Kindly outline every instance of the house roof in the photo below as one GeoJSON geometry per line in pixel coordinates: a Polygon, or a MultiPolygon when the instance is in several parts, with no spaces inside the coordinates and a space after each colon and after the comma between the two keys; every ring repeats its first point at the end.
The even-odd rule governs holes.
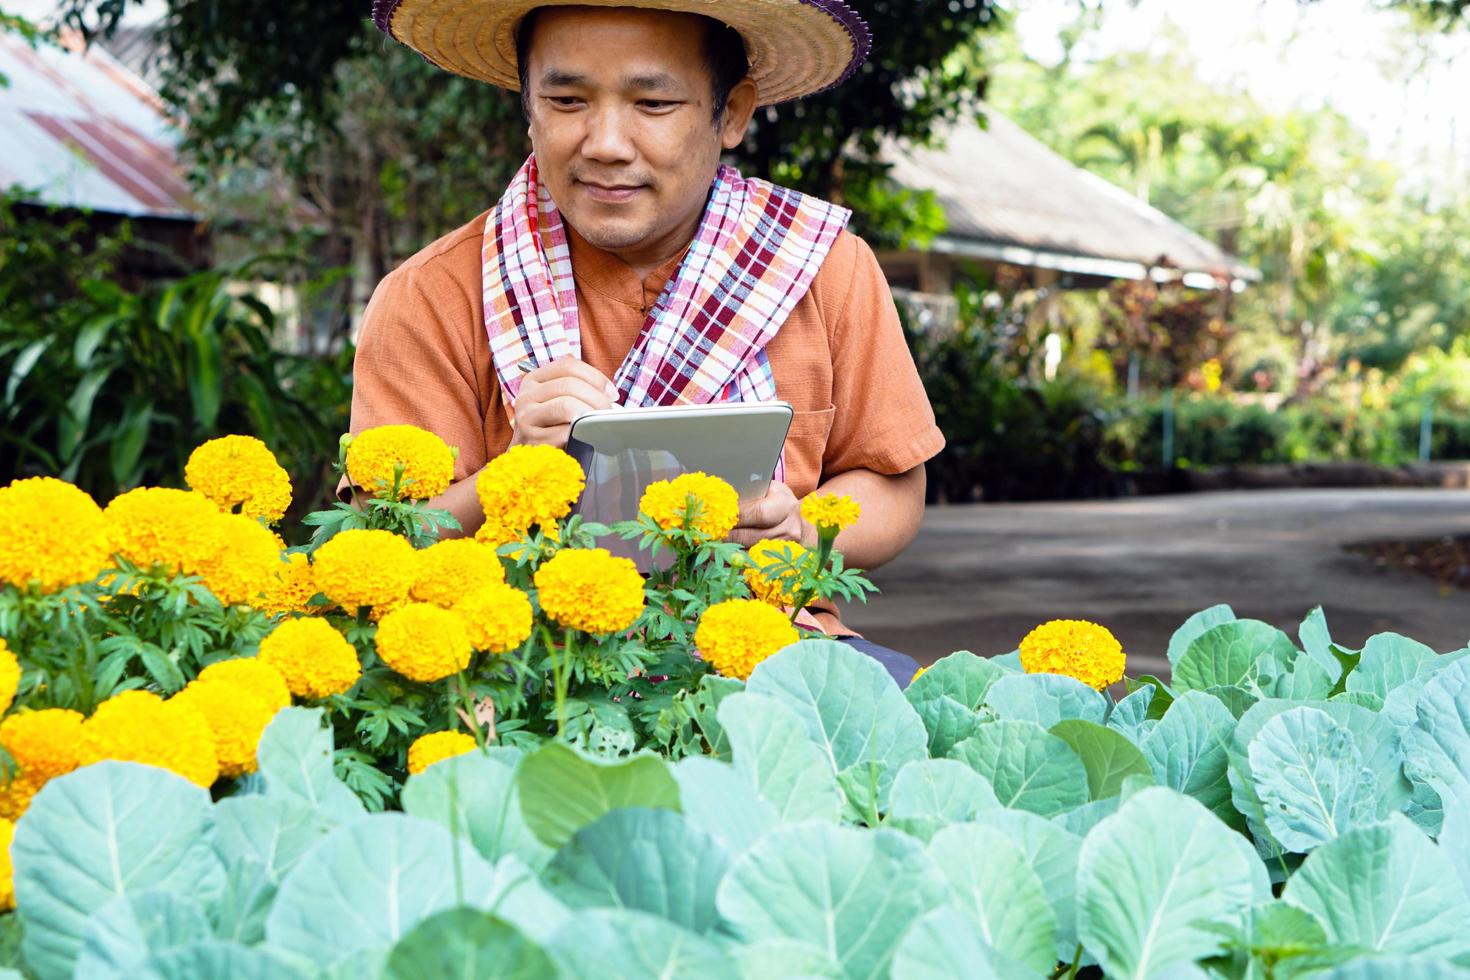
{"type": "Polygon", "coordinates": [[[1187,285],[1212,286],[1260,278],[1257,272],[1176,221],[1106,181],[1070,163],[1000,113],[986,107],[984,125],[969,119],[954,125],[931,147],[889,148],[893,177],[905,188],[933,190],[947,218],[947,230],[934,242],[933,250],[1022,265],[1111,278],[1160,278],[1162,267],[1183,275],[1187,285]]]}
{"type": "Polygon", "coordinates": [[[34,49],[19,37],[0,34],[0,73],[9,83],[0,87],[0,132],[6,134],[4,153],[0,153],[0,187],[20,186],[23,199],[47,205],[79,208],[135,217],[195,220],[197,210],[175,153],[179,137],[151,88],[99,47],[38,45],[34,49]]]}

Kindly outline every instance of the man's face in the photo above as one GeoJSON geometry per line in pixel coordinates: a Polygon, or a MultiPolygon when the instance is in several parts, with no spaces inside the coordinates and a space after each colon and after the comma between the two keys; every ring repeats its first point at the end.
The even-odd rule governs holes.
{"type": "Polygon", "coordinates": [[[565,219],[588,241],[633,263],[657,263],[677,253],[687,243],[702,212],[722,149],[738,145],[754,106],[754,87],[747,81],[737,88],[721,125],[712,118],[713,86],[704,55],[702,22],[692,15],[627,8],[544,7],[535,25],[528,57],[530,132],[541,178],[565,219]]]}

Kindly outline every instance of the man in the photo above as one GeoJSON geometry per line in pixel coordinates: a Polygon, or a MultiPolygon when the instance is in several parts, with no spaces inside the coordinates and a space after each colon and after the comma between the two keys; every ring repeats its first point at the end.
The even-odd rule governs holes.
{"type": "MultiPolygon", "coordinates": [[[[863,516],[837,542],[850,566],[873,569],[897,555],[914,537],[924,509],[924,462],[944,445],[900,330],[892,299],[870,248],[845,230],[849,211],[721,168],[720,154],[739,145],[757,107],[820,91],[848,77],[867,55],[867,26],[839,0],[647,0],[646,5],[548,5],[530,0],[377,0],[377,26],[443,68],[521,92],[534,152],[496,207],[418,253],[380,283],[365,315],[355,367],[352,430],[405,421],[428,428],[459,448],[455,483],[438,501],[472,533],[482,520],[473,484],[480,468],[511,444],[565,444],[570,423],[583,412],[614,406],[782,398],[796,410],[778,479],[764,498],[743,506],[733,541],[780,539],[815,544],[815,530],[800,518],[799,500],[813,491],[845,493],[862,503],[863,516]]],[[[908,659],[857,640],[905,683],[916,667],[908,659]]],[[[833,634],[849,633],[826,611],[816,623],[833,634]]]]}

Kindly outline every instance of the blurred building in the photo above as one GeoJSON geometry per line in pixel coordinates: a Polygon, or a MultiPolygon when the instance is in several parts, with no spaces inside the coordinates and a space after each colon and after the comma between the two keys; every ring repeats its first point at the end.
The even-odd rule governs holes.
{"type": "Polygon", "coordinates": [[[180,137],[151,86],[97,45],[84,50],[78,41],[32,46],[19,36],[0,33],[0,129],[5,149],[0,154],[0,183],[28,214],[69,221],[81,218],[100,235],[116,232],[125,221],[131,226],[133,245],[122,258],[120,272],[126,277],[153,278],[204,267],[210,262],[210,239],[176,153],[180,137]]]}

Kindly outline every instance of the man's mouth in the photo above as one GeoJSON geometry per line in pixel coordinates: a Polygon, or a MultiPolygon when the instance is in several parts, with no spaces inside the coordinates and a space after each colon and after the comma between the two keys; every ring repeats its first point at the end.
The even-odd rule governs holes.
{"type": "Polygon", "coordinates": [[[612,204],[620,204],[629,202],[642,191],[647,189],[646,185],[636,184],[610,184],[588,181],[578,181],[588,196],[599,203],[612,204]]]}

